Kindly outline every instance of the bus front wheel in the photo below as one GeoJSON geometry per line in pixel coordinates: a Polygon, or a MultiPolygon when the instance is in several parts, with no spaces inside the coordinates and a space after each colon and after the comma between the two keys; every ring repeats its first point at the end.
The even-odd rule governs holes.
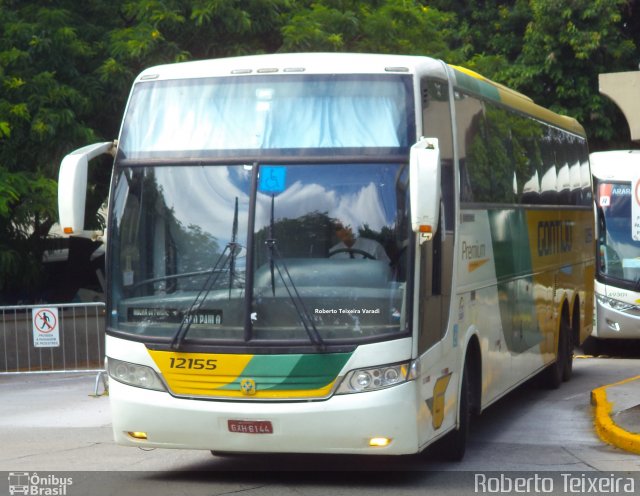
{"type": "Polygon", "coordinates": [[[459,425],[457,429],[447,434],[438,444],[440,458],[446,461],[458,462],[462,460],[464,456],[468,439],[471,419],[472,389],[469,377],[469,360],[467,359],[463,370],[459,404],[459,425]]]}

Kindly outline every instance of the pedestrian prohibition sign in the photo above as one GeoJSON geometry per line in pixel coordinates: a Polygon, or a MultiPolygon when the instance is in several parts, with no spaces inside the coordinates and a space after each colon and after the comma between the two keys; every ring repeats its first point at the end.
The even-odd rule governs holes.
{"type": "Polygon", "coordinates": [[[45,308],[34,308],[32,312],[33,329],[34,347],[58,347],[60,344],[58,318],[58,308],[54,307],[47,307],[45,308]]]}

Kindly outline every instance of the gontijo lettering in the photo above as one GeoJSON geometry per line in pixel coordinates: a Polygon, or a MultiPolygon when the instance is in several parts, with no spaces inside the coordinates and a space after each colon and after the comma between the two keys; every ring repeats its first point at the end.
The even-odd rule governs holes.
{"type": "Polygon", "coordinates": [[[538,237],[538,255],[543,256],[554,255],[554,254],[570,252],[572,248],[574,222],[567,220],[558,220],[556,221],[542,221],[538,223],[537,231],[538,237]]]}

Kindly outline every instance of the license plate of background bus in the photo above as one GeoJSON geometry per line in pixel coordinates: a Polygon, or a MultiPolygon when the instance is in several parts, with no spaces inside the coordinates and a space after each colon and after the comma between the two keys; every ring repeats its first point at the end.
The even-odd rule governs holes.
{"type": "Polygon", "coordinates": [[[261,421],[241,420],[228,420],[228,431],[236,433],[259,434],[273,434],[273,427],[271,421],[259,420],[261,421]]]}

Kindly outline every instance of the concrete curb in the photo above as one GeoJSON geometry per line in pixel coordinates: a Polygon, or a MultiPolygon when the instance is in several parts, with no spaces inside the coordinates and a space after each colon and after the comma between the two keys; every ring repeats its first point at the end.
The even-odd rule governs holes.
{"type": "Polygon", "coordinates": [[[613,384],[594,389],[591,393],[591,402],[594,408],[594,419],[595,429],[600,439],[607,443],[629,452],[640,454],[640,434],[629,432],[617,425],[612,418],[615,413],[614,406],[609,400],[607,396],[607,389],[622,385],[633,381],[640,380],[640,376],[636,376],[613,384]]]}

